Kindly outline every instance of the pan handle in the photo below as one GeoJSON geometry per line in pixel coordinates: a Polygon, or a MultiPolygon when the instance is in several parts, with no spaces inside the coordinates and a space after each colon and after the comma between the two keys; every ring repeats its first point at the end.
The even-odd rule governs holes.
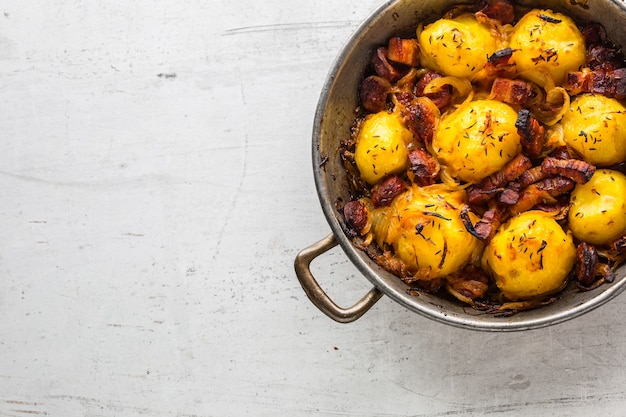
{"type": "Polygon", "coordinates": [[[347,308],[340,307],[333,301],[329,297],[314,278],[311,272],[310,267],[311,261],[336,246],[338,243],[334,235],[331,234],[325,238],[303,250],[296,256],[295,263],[295,271],[301,285],[311,302],[320,310],[329,317],[334,320],[341,323],[349,323],[355,321],[365,313],[380,299],[383,294],[378,288],[374,287],[362,298],[352,306],[347,308]]]}

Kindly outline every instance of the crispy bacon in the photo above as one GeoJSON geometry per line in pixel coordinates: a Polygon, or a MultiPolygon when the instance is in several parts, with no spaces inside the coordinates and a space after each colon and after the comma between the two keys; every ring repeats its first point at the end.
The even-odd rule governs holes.
{"type": "Polygon", "coordinates": [[[405,39],[397,37],[394,37],[389,40],[387,56],[389,60],[412,67],[417,67],[419,64],[419,45],[417,39],[405,39]]]}
{"type": "Polygon", "coordinates": [[[543,160],[541,167],[541,172],[550,175],[557,175],[569,178],[579,184],[583,184],[589,181],[595,172],[596,171],[596,167],[584,161],[576,159],[559,159],[548,157],[543,160]]]}
{"type": "Polygon", "coordinates": [[[492,19],[498,20],[502,25],[509,24],[513,22],[515,18],[515,12],[514,7],[512,3],[506,0],[484,0],[480,3],[482,7],[478,13],[484,14],[486,16],[492,19]]]}
{"type": "Polygon", "coordinates": [[[470,203],[475,204],[479,204],[487,201],[500,191],[508,183],[516,179],[525,173],[532,165],[530,159],[523,154],[519,154],[505,165],[503,169],[493,174],[486,178],[477,186],[470,187],[468,191],[468,198],[470,203]]]}
{"type": "Polygon", "coordinates": [[[514,69],[515,64],[511,62],[511,58],[514,52],[512,48],[504,48],[506,49],[499,50],[490,55],[486,64],[484,68],[487,74],[492,77],[495,77],[499,75],[507,75],[510,71],[514,69]]]}
{"type": "Polygon", "coordinates": [[[596,267],[598,260],[598,253],[594,246],[587,244],[586,242],[582,242],[577,246],[575,268],[575,274],[577,281],[586,286],[591,285],[595,279],[596,271],[596,267]]]}
{"type": "Polygon", "coordinates": [[[371,197],[374,207],[382,207],[390,205],[394,198],[404,192],[408,186],[396,175],[391,175],[380,183],[373,187],[371,197]]]}
{"type": "Polygon", "coordinates": [[[403,109],[402,114],[405,123],[407,127],[415,136],[420,142],[428,143],[432,141],[436,124],[438,117],[436,106],[427,97],[422,97],[413,101],[403,109]]]}
{"type": "Polygon", "coordinates": [[[539,190],[548,192],[550,196],[555,197],[570,191],[575,187],[575,182],[569,178],[561,177],[556,177],[548,178],[536,184],[539,190]]]}
{"type": "Polygon", "coordinates": [[[510,161],[499,171],[486,178],[481,185],[485,188],[495,188],[503,186],[509,182],[516,179],[532,166],[530,159],[522,154],[519,154],[510,161]]]}
{"type": "Polygon", "coordinates": [[[480,236],[482,236],[484,241],[489,241],[495,234],[497,230],[503,222],[505,214],[505,211],[503,207],[498,205],[492,205],[483,215],[481,219],[477,223],[474,227],[475,231],[480,236]]]}
{"type": "Polygon", "coordinates": [[[521,80],[512,80],[504,78],[496,78],[492,85],[490,96],[489,98],[504,102],[510,104],[522,104],[534,94],[531,85],[521,80]]]}
{"type": "Polygon", "coordinates": [[[416,97],[412,92],[406,91],[400,91],[398,92],[394,92],[393,94],[395,98],[395,101],[404,107],[409,106],[411,103],[416,97]]]}
{"type": "Polygon", "coordinates": [[[560,146],[556,148],[551,152],[550,156],[557,159],[571,159],[571,155],[569,149],[565,146],[560,146]]]}
{"type": "Polygon", "coordinates": [[[585,242],[580,242],[577,247],[574,272],[578,288],[584,291],[593,289],[606,282],[614,282],[615,274],[609,265],[599,262],[598,252],[594,246],[590,245],[585,242]],[[599,275],[600,278],[596,280],[599,275]]]}
{"type": "Polygon", "coordinates": [[[464,206],[460,213],[460,218],[468,232],[480,240],[487,242],[494,236],[496,231],[503,221],[505,214],[505,209],[501,206],[497,204],[490,204],[489,209],[485,212],[480,220],[474,225],[473,225],[469,216],[469,206],[464,206]]]}
{"type": "Polygon", "coordinates": [[[624,56],[620,50],[602,45],[595,45],[587,48],[586,65],[593,71],[612,71],[625,67],[624,56]]]}
{"type": "Polygon", "coordinates": [[[515,124],[518,133],[520,137],[520,141],[523,151],[531,158],[538,158],[541,154],[544,144],[545,128],[540,124],[538,120],[533,117],[528,109],[520,109],[517,120],[515,124]]]}
{"type": "Polygon", "coordinates": [[[566,79],[565,87],[571,95],[575,95],[584,92],[602,94],[608,97],[619,99],[626,99],[626,68],[620,68],[608,71],[594,71],[586,68],[579,72],[571,72],[567,74],[566,79]]]}
{"type": "Polygon", "coordinates": [[[347,229],[347,233],[352,237],[360,235],[368,223],[368,215],[366,207],[358,200],[348,202],[344,205],[343,212],[347,229]]]}
{"type": "Polygon", "coordinates": [[[572,190],[576,184],[572,179],[561,177],[551,177],[530,185],[523,190],[517,203],[509,208],[512,214],[518,214],[530,210],[536,205],[541,203],[548,204],[552,204],[557,202],[557,197],[572,190]]]}
{"type": "Polygon", "coordinates": [[[472,204],[477,205],[484,203],[495,197],[498,193],[502,191],[502,187],[496,188],[483,188],[479,186],[473,185],[468,188],[467,192],[468,202],[472,204]]]}
{"type": "Polygon", "coordinates": [[[387,98],[391,85],[388,80],[379,76],[373,75],[364,79],[361,85],[360,92],[361,105],[369,112],[376,113],[385,109],[387,104],[387,98]]]}
{"type": "Polygon", "coordinates": [[[593,82],[594,74],[592,71],[585,67],[582,71],[574,72],[569,72],[566,76],[565,84],[565,88],[571,93],[569,94],[575,95],[584,92],[588,92],[592,90],[592,86],[593,82]]]}
{"type": "MultiPolygon", "coordinates": [[[[430,98],[433,102],[439,109],[443,109],[451,103],[452,97],[453,89],[451,85],[446,85],[437,92],[425,95],[426,97],[430,98]]],[[[443,77],[441,75],[435,72],[428,72],[422,76],[418,82],[415,87],[415,94],[418,96],[424,96],[424,90],[427,85],[434,79],[443,77]]]]}
{"type": "Polygon", "coordinates": [[[515,190],[511,188],[506,188],[508,189],[503,190],[501,194],[500,195],[499,194],[498,201],[506,205],[513,205],[517,203],[519,201],[520,195],[519,191],[515,190]]]}
{"type": "Polygon", "coordinates": [[[440,169],[440,165],[438,162],[430,153],[423,149],[418,148],[409,152],[408,157],[411,171],[414,175],[417,183],[422,186],[433,184],[438,176],[440,169]]]}
{"type": "Polygon", "coordinates": [[[505,49],[498,50],[488,57],[488,64],[496,67],[510,64],[510,60],[513,54],[514,50],[511,48],[503,48],[505,49]]]}
{"type": "Polygon", "coordinates": [[[399,79],[404,75],[404,71],[390,63],[387,56],[388,50],[385,46],[377,48],[373,58],[372,59],[372,63],[376,74],[384,78],[393,83],[399,79]]]}
{"type": "Polygon", "coordinates": [[[541,171],[541,166],[536,166],[529,169],[522,174],[519,178],[520,184],[522,188],[524,188],[532,184],[548,178],[548,175],[541,171]]]}

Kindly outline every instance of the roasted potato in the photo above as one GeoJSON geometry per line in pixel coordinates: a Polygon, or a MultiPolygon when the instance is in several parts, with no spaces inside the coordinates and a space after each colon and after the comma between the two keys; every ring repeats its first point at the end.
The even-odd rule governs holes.
{"type": "Polygon", "coordinates": [[[375,114],[368,115],[361,125],[357,138],[355,153],[355,161],[362,178],[369,184],[375,184],[387,175],[402,172],[408,165],[408,153],[407,146],[412,139],[412,134],[402,123],[396,114],[383,111],[375,114]]]}
{"type": "Polygon", "coordinates": [[[479,240],[467,232],[459,216],[465,197],[465,191],[451,191],[439,184],[425,187],[413,186],[405,193],[395,198],[390,206],[374,210],[371,215],[372,231],[379,246],[391,245],[394,249],[395,256],[403,262],[415,279],[426,281],[446,276],[461,269],[469,262],[479,257],[479,252],[482,247],[479,240]]]}
{"type": "Polygon", "coordinates": [[[566,73],[570,71],[576,71],[585,63],[586,51],[585,43],[581,33],[572,19],[560,13],[556,13],[550,10],[543,10],[535,9],[524,15],[515,26],[510,39],[510,47],[514,50],[513,59],[516,65],[516,71],[522,75],[526,72],[535,71],[545,71],[552,79],[555,85],[562,85],[566,73]]]}
{"type": "Polygon", "coordinates": [[[572,101],[569,110],[565,113],[561,123],[566,143],[586,161],[597,166],[604,167],[623,162],[626,158],[626,115],[626,108],[617,100],[598,94],[583,94],[572,101]]]}
{"type": "Polygon", "coordinates": [[[498,49],[498,44],[489,27],[477,21],[474,15],[465,14],[452,19],[440,19],[425,27],[418,37],[421,54],[421,64],[425,67],[446,75],[465,78],[471,78],[481,70],[485,65],[489,56],[498,49]]]}
{"type": "Polygon", "coordinates": [[[603,169],[596,171],[590,181],[585,184],[578,184],[570,196],[571,208],[569,214],[569,226],[576,238],[594,245],[604,245],[612,242],[626,233],[626,175],[614,170],[603,169]]]}
{"type": "Polygon", "coordinates": [[[433,149],[441,163],[445,166],[451,176],[467,182],[476,183],[488,176],[498,171],[521,151],[520,139],[515,125],[517,118],[517,112],[507,104],[493,100],[477,100],[463,105],[453,112],[443,117],[435,132],[432,145],[433,149]]]}
{"type": "Polygon", "coordinates": [[[576,251],[572,236],[564,231],[554,218],[542,211],[532,210],[518,215],[499,228],[496,234],[486,247],[482,257],[483,268],[491,274],[496,284],[504,296],[513,301],[535,299],[547,296],[561,290],[566,283],[568,275],[574,266],[576,251]]]}

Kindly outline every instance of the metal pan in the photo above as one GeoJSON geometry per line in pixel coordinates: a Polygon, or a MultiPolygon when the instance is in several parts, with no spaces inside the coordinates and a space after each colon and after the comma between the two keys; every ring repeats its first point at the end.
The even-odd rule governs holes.
{"type": "MultiPolygon", "coordinates": [[[[626,288],[626,264],[619,268],[614,282],[588,292],[581,292],[576,289],[566,290],[557,302],[545,307],[521,312],[509,317],[501,317],[475,310],[468,306],[427,293],[416,295],[407,293],[408,286],[397,277],[380,268],[362,251],[356,248],[344,233],[342,226],[343,217],[335,208],[338,201],[349,201],[348,182],[338,154],[339,141],[349,135],[358,100],[357,94],[360,81],[370,61],[373,50],[393,36],[412,36],[419,22],[429,22],[439,17],[460,0],[394,0],[383,4],[364,21],[348,41],[333,65],[322,90],[315,117],[312,138],[312,160],[316,187],[322,209],[332,231],[330,235],[300,252],[295,259],[296,274],[309,299],[324,313],[335,321],[346,323],[356,320],[369,310],[384,294],[413,312],[439,322],[463,328],[487,331],[519,331],[544,327],[575,318],[600,306],[617,296],[626,288]],[[348,258],[371,283],[374,287],[354,305],[344,308],[335,304],[318,283],[310,269],[310,261],[339,244],[348,258]]],[[[516,3],[521,6],[548,8],[565,13],[575,18],[602,22],[612,40],[621,45],[626,45],[626,3],[621,0],[574,0],[542,1],[521,0],[516,3]]]]}

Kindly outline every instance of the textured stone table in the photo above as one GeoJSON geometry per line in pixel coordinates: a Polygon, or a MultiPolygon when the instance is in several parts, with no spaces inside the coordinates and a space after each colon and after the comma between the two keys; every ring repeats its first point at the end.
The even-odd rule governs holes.
{"type": "MultiPolygon", "coordinates": [[[[341,326],[322,315],[307,299],[292,270],[297,252],[330,233],[319,206],[311,173],[310,140],[313,116],[321,88],[335,56],[357,25],[382,2],[373,0],[297,2],[221,1],[5,1],[0,2],[0,189],[0,415],[189,417],[258,416],[622,416],[626,405],[626,298],[622,297],[577,320],[541,330],[509,334],[471,332],[435,323],[408,311],[385,297],[358,322],[341,326]]],[[[370,288],[338,248],[314,263],[316,274],[339,304],[350,304],[370,288]]]]}

